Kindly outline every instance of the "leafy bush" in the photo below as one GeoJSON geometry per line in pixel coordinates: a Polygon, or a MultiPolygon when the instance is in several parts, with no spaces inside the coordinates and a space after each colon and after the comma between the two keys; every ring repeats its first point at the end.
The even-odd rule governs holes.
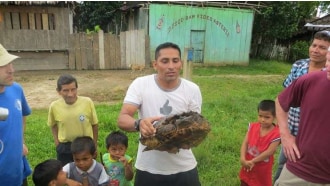
{"type": "Polygon", "coordinates": [[[92,30],[86,29],[86,32],[89,36],[89,34],[98,33],[101,29],[99,25],[95,25],[97,26],[94,26],[94,30],[92,30]]]}
{"type": "Polygon", "coordinates": [[[292,61],[297,61],[295,60],[307,58],[309,57],[308,53],[309,47],[309,43],[306,41],[296,41],[292,46],[291,51],[292,61]]]}

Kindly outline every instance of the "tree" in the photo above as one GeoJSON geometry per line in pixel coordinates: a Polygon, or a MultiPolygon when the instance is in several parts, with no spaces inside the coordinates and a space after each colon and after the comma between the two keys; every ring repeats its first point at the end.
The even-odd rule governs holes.
{"type": "Polygon", "coordinates": [[[255,18],[253,30],[253,35],[273,40],[276,39],[282,39],[282,40],[290,38],[306,23],[306,20],[310,19],[315,16],[317,11],[317,7],[319,6],[320,2],[311,1],[307,1],[302,2],[298,1],[277,1],[273,2],[264,2],[266,7],[260,9],[260,13],[255,15],[255,18]]]}
{"type": "MultiPolygon", "coordinates": [[[[322,2],[312,1],[263,1],[263,7],[256,12],[255,17],[252,36],[251,57],[255,57],[259,58],[270,59],[275,57],[275,59],[288,60],[292,60],[292,51],[289,50],[291,45],[295,43],[295,41],[300,39],[305,41],[306,44],[309,41],[304,38],[299,38],[305,35],[299,35],[304,29],[304,25],[313,18],[315,18],[319,7],[322,2]],[[285,46],[289,47],[287,51],[279,51],[280,47],[284,47],[285,46]]],[[[296,45],[297,47],[302,46],[301,43],[296,45]]]]}
{"type": "Polygon", "coordinates": [[[330,12],[330,1],[321,1],[319,6],[320,12],[320,13],[327,14],[330,12]]]}
{"type": "Polygon", "coordinates": [[[99,25],[102,30],[106,32],[117,32],[118,25],[121,20],[121,14],[120,9],[123,5],[123,1],[83,1],[78,3],[74,10],[75,14],[74,15],[74,25],[79,32],[86,32],[87,29],[94,30],[95,26],[99,25]]]}

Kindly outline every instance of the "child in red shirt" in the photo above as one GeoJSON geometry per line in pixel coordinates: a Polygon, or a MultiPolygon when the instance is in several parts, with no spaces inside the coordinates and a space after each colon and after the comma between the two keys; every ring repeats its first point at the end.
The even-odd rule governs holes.
{"type": "Polygon", "coordinates": [[[241,182],[241,186],[272,186],[272,169],[274,158],[274,154],[277,148],[280,143],[280,138],[279,127],[273,123],[276,117],[275,112],[275,102],[272,100],[264,100],[259,103],[258,108],[258,121],[254,123],[249,123],[249,128],[243,141],[240,152],[240,160],[242,167],[240,171],[239,175],[241,182]]]}

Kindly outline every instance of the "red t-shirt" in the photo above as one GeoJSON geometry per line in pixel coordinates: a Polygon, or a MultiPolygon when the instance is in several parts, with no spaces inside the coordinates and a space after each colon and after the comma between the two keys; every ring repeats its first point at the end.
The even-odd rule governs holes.
{"type": "Polygon", "coordinates": [[[287,169],[297,176],[310,182],[322,184],[330,184],[330,144],[329,146],[330,138],[330,81],[326,78],[326,71],[315,72],[302,76],[291,84],[291,85],[280,93],[278,97],[279,103],[285,111],[288,111],[290,106],[300,106],[301,111],[300,116],[299,131],[296,139],[296,143],[302,157],[295,163],[287,160],[287,169]]]}
{"type": "MultiPolygon", "coordinates": [[[[260,123],[253,123],[249,125],[248,138],[248,149],[245,158],[249,161],[263,152],[268,149],[269,145],[273,142],[280,140],[280,136],[279,129],[277,125],[269,132],[264,136],[260,136],[260,130],[261,126],[260,123]]],[[[249,185],[254,186],[272,186],[272,169],[274,157],[272,154],[269,158],[261,162],[256,163],[251,172],[247,172],[241,168],[239,176],[241,180],[242,180],[249,185]]]]}

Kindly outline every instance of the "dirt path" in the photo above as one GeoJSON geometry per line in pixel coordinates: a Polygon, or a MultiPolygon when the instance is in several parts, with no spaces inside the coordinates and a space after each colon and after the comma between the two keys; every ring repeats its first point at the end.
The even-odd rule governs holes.
{"type": "MultiPolygon", "coordinates": [[[[56,91],[56,85],[58,77],[62,74],[67,73],[71,74],[77,78],[78,82],[78,95],[87,96],[93,100],[95,104],[102,103],[110,104],[113,103],[117,103],[123,100],[127,89],[129,85],[136,77],[154,73],[155,72],[152,68],[141,71],[121,70],[100,70],[78,71],[63,70],[45,71],[19,71],[15,73],[15,80],[22,85],[29,104],[33,108],[48,108],[51,102],[59,98],[59,96],[56,91]]],[[[207,77],[217,77],[248,78],[252,77],[248,75],[216,75],[214,76],[204,76],[207,77]]],[[[255,75],[258,76],[270,78],[279,75],[255,75]]]]}
{"type": "Polygon", "coordinates": [[[29,104],[33,108],[47,108],[51,102],[59,98],[59,96],[56,91],[56,85],[58,77],[62,74],[67,73],[71,74],[77,78],[78,82],[78,95],[87,96],[91,97],[95,104],[102,103],[112,103],[122,101],[122,100],[129,85],[135,77],[153,73],[153,69],[147,69],[142,71],[118,70],[104,70],[82,71],[57,70],[51,71],[21,71],[15,72],[15,80],[22,85],[29,104]]]}

